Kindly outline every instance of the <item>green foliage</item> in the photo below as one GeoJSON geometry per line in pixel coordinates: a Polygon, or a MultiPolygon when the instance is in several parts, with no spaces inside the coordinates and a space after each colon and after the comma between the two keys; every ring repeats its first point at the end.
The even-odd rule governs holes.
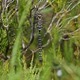
{"type": "MultiPolygon", "coordinates": [[[[10,4],[10,5],[7,10],[3,7],[4,10],[1,10],[1,3],[0,6],[0,15],[0,80],[60,80],[79,80],[80,78],[80,36],[79,37],[80,31],[80,9],[79,11],[80,5],[80,1],[78,0],[70,0],[72,1],[66,0],[40,0],[39,2],[36,0],[35,0],[32,5],[32,0],[18,0],[19,2],[18,4],[15,0],[14,2],[10,4]],[[35,26],[35,31],[34,35],[35,37],[33,42],[29,48],[28,51],[24,51],[22,48],[23,41],[25,46],[29,43],[31,36],[32,27],[31,26],[30,20],[31,18],[32,20],[31,21],[34,21],[33,16],[35,12],[33,9],[32,16],[30,19],[30,13],[30,12],[33,6],[37,5],[38,7],[38,4],[41,9],[40,5],[41,6],[42,4],[44,8],[44,2],[46,5],[46,7],[41,10],[40,13],[42,14],[43,18],[43,30],[42,34],[43,48],[42,54],[43,60],[42,65],[39,61],[38,52],[34,52],[37,50],[37,37],[38,33],[36,28],[35,26]],[[11,58],[5,60],[5,56],[6,55],[11,58]],[[18,5],[18,11],[17,11],[13,8],[16,8],[16,10],[18,5]],[[50,41],[49,45],[48,42],[48,41],[50,41]]],[[[1,2],[1,0],[0,0],[0,4],[1,2]]]]}

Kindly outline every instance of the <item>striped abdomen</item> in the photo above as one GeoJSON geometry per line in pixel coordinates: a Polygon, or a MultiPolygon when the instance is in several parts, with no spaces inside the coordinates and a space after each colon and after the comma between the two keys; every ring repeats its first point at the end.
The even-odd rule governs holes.
{"type": "Polygon", "coordinates": [[[38,42],[39,54],[39,61],[42,62],[42,39],[41,35],[42,27],[42,15],[39,14],[38,17],[38,23],[37,27],[38,31],[38,42]]]}

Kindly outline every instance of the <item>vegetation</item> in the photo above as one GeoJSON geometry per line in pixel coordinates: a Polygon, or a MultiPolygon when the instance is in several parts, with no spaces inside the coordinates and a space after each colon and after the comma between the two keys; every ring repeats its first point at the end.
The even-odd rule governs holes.
{"type": "Polygon", "coordinates": [[[5,0],[0,0],[0,80],[79,80],[80,78],[80,34],[80,8],[80,0],[9,0],[3,1],[5,0]],[[41,35],[40,38],[42,42],[41,43],[42,45],[40,46],[38,41],[39,39],[39,35],[41,35]],[[42,61],[39,60],[43,59],[42,60],[42,61]]]}

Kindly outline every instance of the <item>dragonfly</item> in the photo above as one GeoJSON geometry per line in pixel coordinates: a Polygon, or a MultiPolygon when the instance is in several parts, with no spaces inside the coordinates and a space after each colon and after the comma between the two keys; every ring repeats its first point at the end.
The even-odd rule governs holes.
{"type": "Polygon", "coordinates": [[[39,61],[42,61],[42,53],[41,55],[42,51],[42,41],[41,37],[42,23],[42,16],[43,15],[39,14],[38,8],[36,6],[31,12],[31,16],[30,14],[31,18],[30,21],[32,29],[31,36],[30,37],[30,41],[26,47],[25,46],[24,50],[28,50],[31,44],[32,44],[34,40],[35,28],[37,28],[38,32],[38,44],[39,52],[38,50],[39,54],[39,61]],[[32,11],[33,13],[34,11],[34,15],[32,16],[32,11]],[[32,18],[32,17],[33,17],[33,21],[32,18]]]}
{"type": "MultiPolygon", "coordinates": [[[[30,14],[30,25],[32,30],[29,42],[27,46],[23,49],[23,51],[27,51],[33,42],[35,37],[34,35],[35,33],[35,29],[37,28],[38,35],[36,36],[38,37],[37,40],[38,44],[38,48],[34,51],[33,50],[33,54],[37,52],[39,53],[39,60],[42,64],[43,59],[42,58],[42,49],[48,45],[51,41],[49,37],[49,41],[48,39],[46,44],[43,44],[42,37],[43,21],[43,16],[41,12],[41,10],[45,9],[45,8],[47,4],[48,3],[43,4],[40,8],[39,6],[39,2],[38,5],[36,5],[31,9],[30,14]]],[[[44,33],[44,39],[45,37],[48,33],[45,35],[44,33]]]]}

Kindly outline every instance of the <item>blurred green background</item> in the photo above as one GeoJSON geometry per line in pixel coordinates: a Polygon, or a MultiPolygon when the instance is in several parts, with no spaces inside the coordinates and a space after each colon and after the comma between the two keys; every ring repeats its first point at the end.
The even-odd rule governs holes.
{"type": "Polygon", "coordinates": [[[3,1],[5,0],[0,0],[0,80],[80,80],[80,36],[80,0],[9,0],[3,1]],[[39,61],[39,51],[37,51],[38,49],[38,32],[37,25],[35,25],[34,24],[35,19],[34,16],[36,16],[35,13],[35,9],[31,10],[35,7],[35,8],[38,7],[39,13],[41,14],[42,18],[42,27],[41,31],[42,45],[42,55],[43,61],[41,64],[39,61]],[[31,38],[32,30],[32,24],[34,28],[34,39],[27,50],[23,49],[29,44],[31,38]]]}

